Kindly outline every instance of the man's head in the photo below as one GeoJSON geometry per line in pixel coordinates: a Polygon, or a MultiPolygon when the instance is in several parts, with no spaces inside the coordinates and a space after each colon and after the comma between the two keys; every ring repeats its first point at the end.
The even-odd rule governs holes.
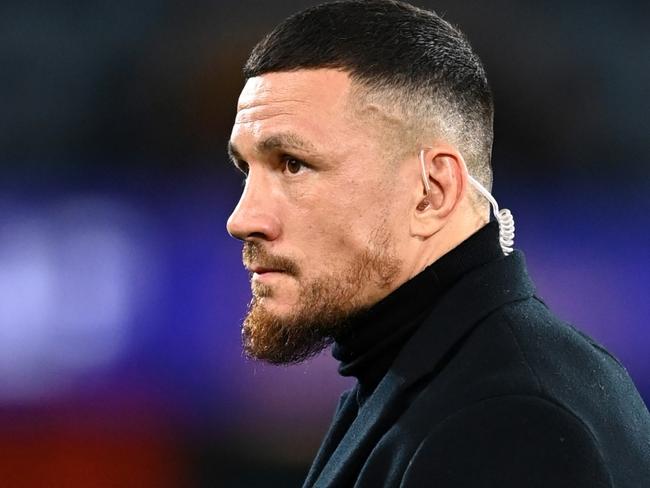
{"type": "Polygon", "coordinates": [[[247,82],[241,94],[230,143],[231,157],[247,176],[241,200],[227,223],[230,234],[244,241],[244,262],[252,274],[253,299],[243,330],[245,348],[250,355],[276,363],[296,362],[314,354],[344,330],[351,317],[371,306],[470,235],[487,219],[487,209],[469,192],[466,168],[487,187],[491,186],[492,100],[482,65],[461,33],[436,15],[393,1],[346,1],[314,7],[288,18],[255,47],[244,69],[247,82]],[[426,152],[422,167],[417,156],[423,148],[426,152]],[[423,178],[428,180],[431,191],[425,194],[423,178]]]}

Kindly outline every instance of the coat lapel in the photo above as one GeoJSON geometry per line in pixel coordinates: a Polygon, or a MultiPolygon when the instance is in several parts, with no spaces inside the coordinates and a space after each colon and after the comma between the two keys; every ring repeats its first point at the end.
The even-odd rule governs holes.
{"type": "Polygon", "coordinates": [[[356,398],[357,386],[349,391],[344,392],[340,399],[334,415],[334,422],[330,427],[325,437],[311,466],[303,487],[308,487],[312,486],[325,465],[357,415],[357,403],[356,398]]]}
{"type": "MultiPolygon", "coordinates": [[[[352,485],[360,467],[383,434],[401,412],[399,405],[401,393],[420,378],[434,371],[442,365],[447,352],[483,318],[496,309],[508,303],[528,298],[534,294],[534,288],[526,272],[523,255],[517,251],[511,255],[490,263],[467,274],[446,293],[404,347],[389,370],[370,397],[365,402],[343,437],[330,456],[313,486],[318,487],[343,486],[352,485]]],[[[317,475],[311,471],[305,486],[311,486],[310,481],[317,475]]],[[[329,445],[327,451],[331,452],[333,440],[328,434],[329,445]]],[[[353,395],[348,395],[347,402],[354,401],[353,395]]]]}

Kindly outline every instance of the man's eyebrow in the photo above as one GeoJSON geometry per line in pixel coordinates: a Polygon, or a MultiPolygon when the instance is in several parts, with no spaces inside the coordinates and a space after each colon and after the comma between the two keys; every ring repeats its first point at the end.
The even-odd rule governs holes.
{"type": "Polygon", "coordinates": [[[256,146],[257,151],[261,153],[266,153],[281,149],[295,149],[307,152],[316,152],[315,147],[309,142],[292,132],[283,132],[281,133],[273,134],[258,142],[256,146]]]}
{"type": "MultiPolygon", "coordinates": [[[[314,145],[292,132],[284,132],[282,133],[272,134],[259,141],[255,146],[256,151],[263,154],[272,152],[281,149],[291,149],[298,150],[310,153],[315,153],[316,149],[314,145]]],[[[235,145],[229,140],[227,150],[230,158],[234,163],[245,160],[235,145]]]]}

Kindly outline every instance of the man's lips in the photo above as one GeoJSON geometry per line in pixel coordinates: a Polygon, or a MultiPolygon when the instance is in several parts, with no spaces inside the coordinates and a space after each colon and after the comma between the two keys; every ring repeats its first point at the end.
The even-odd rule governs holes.
{"type": "Polygon", "coordinates": [[[285,275],[285,272],[283,270],[274,268],[268,268],[260,266],[254,266],[248,269],[252,274],[251,278],[252,282],[268,284],[275,282],[277,278],[285,275]]]}
{"type": "Polygon", "coordinates": [[[249,268],[249,272],[260,275],[262,274],[274,272],[282,272],[282,270],[278,269],[270,268],[259,266],[254,266],[249,268]]]}

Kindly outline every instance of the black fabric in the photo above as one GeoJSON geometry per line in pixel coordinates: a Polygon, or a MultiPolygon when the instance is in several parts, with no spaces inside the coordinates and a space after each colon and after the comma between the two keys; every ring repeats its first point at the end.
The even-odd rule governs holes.
{"type": "Polygon", "coordinates": [[[534,294],[534,288],[526,272],[523,255],[517,251],[507,257],[493,254],[494,242],[480,244],[495,228],[488,226],[440,260],[417,277],[381,303],[359,322],[359,333],[340,342],[334,351],[342,361],[342,370],[359,378],[357,386],[343,395],[333,421],[307,477],[304,487],[409,487],[434,486],[439,488],[488,487],[606,487],[629,488],[650,487],[650,415],[627,373],[610,354],[586,336],[556,318],[534,294]],[[430,303],[416,299],[400,313],[392,309],[410,299],[406,295],[419,296],[430,285],[430,303]],[[442,285],[436,281],[441,275],[449,278],[442,285]]]}
{"type": "Polygon", "coordinates": [[[465,241],[379,302],[366,312],[356,317],[347,329],[351,331],[347,336],[338,338],[332,349],[333,357],[340,361],[339,373],[344,376],[353,376],[357,378],[358,385],[356,397],[360,407],[372,392],[386,372],[402,347],[423,319],[432,309],[440,296],[466,273],[479,266],[503,257],[498,240],[499,228],[497,222],[492,222],[481,229],[465,241]]]}

